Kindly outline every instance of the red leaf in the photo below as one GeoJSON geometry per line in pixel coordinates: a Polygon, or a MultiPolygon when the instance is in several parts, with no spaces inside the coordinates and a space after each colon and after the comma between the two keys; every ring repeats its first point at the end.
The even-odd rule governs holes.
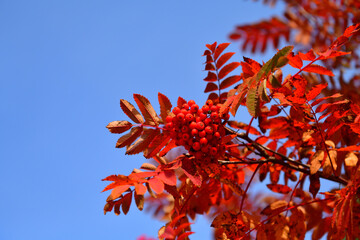
{"type": "Polygon", "coordinates": [[[160,107],[161,117],[164,122],[166,121],[166,117],[170,114],[172,107],[172,105],[170,101],[164,94],[158,93],[158,99],[160,107]]]}
{"type": "Polygon", "coordinates": [[[312,73],[316,73],[330,76],[334,76],[334,74],[328,69],[322,66],[314,64],[312,64],[308,66],[303,69],[303,71],[312,73]]]}
{"type": "Polygon", "coordinates": [[[181,97],[178,97],[177,104],[177,105],[180,109],[183,105],[183,104],[187,103],[187,101],[181,97]]]}
{"type": "Polygon", "coordinates": [[[167,153],[172,149],[178,146],[175,144],[175,140],[172,139],[166,146],[159,154],[161,157],[165,155],[167,153]]]}
{"type": "Polygon", "coordinates": [[[218,80],[217,77],[218,76],[214,73],[210,71],[208,71],[208,74],[206,78],[204,78],[204,81],[210,82],[214,82],[218,80]]]}
{"type": "Polygon", "coordinates": [[[231,76],[223,80],[220,85],[220,90],[227,88],[236,83],[240,81],[241,80],[241,76],[239,75],[233,75],[235,76],[231,76]]]}
{"type": "Polygon", "coordinates": [[[293,67],[296,68],[301,69],[303,65],[302,59],[298,56],[300,55],[295,55],[292,53],[291,53],[287,56],[289,60],[289,64],[293,67]]]}
{"type": "Polygon", "coordinates": [[[234,62],[230,63],[224,66],[220,71],[217,78],[222,79],[231,72],[237,68],[240,64],[239,62],[234,62]]]}
{"type": "Polygon", "coordinates": [[[134,98],[140,110],[145,118],[145,122],[150,124],[151,125],[158,125],[159,121],[159,119],[154,109],[150,103],[148,99],[143,96],[139,94],[133,94],[134,98]]]}
{"type": "Polygon", "coordinates": [[[309,101],[313,100],[316,97],[320,94],[323,89],[327,87],[328,84],[326,83],[322,84],[319,84],[314,86],[306,95],[306,99],[309,101]]]}
{"type": "Polygon", "coordinates": [[[356,23],[358,24],[354,24],[350,26],[347,28],[346,29],[343,35],[344,36],[349,38],[350,37],[355,33],[360,30],[360,23],[356,23]]]}
{"type": "Polygon", "coordinates": [[[221,54],[230,44],[231,43],[223,43],[219,44],[216,48],[216,49],[214,53],[214,60],[218,60],[217,59],[221,54]]]}
{"type": "Polygon", "coordinates": [[[353,145],[353,146],[344,147],[342,148],[338,148],[337,151],[360,151],[360,146],[353,145]]]}
{"type": "Polygon", "coordinates": [[[206,44],[206,47],[212,52],[214,52],[216,48],[217,42],[212,43],[214,44],[206,44]]]}
{"type": "Polygon", "coordinates": [[[168,132],[164,132],[157,136],[156,136],[144,152],[144,156],[147,158],[153,157],[154,156],[158,153],[159,153],[162,148],[168,144],[171,138],[168,132]]]}
{"type": "Polygon", "coordinates": [[[334,105],[338,105],[347,103],[350,101],[346,99],[344,100],[332,103],[325,103],[318,106],[315,112],[317,112],[315,113],[321,112],[334,105]]]}
{"type": "Polygon", "coordinates": [[[135,108],[132,104],[125,100],[121,99],[120,102],[120,104],[121,108],[126,115],[132,120],[137,123],[144,123],[144,119],[143,118],[140,114],[135,108]]]}
{"type": "Polygon", "coordinates": [[[164,191],[164,183],[156,177],[152,178],[148,181],[148,182],[151,188],[155,193],[160,194],[164,191]]]}
{"type": "Polygon", "coordinates": [[[267,187],[272,191],[278,193],[286,194],[292,191],[292,190],[289,186],[278,184],[267,184],[267,187]]]}
{"type": "Polygon", "coordinates": [[[236,53],[233,52],[227,52],[229,53],[224,53],[218,60],[216,63],[216,68],[219,69],[236,53]]]}
{"type": "Polygon", "coordinates": [[[315,55],[313,50],[312,49],[310,50],[305,54],[304,54],[300,52],[299,53],[299,57],[303,60],[309,61],[313,61],[316,57],[316,55],[315,55]]]}
{"type": "Polygon", "coordinates": [[[132,124],[130,122],[126,121],[114,121],[110,123],[106,126],[108,128],[111,133],[122,133],[128,130],[132,127],[132,124]]]}
{"type": "Polygon", "coordinates": [[[135,141],[141,134],[143,130],[143,128],[141,127],[135,127],[131,129],[130,133],[126,134],[119,138],[116,144],[116,148],[121,148],[129,145],[135,141]]]}
{"type": "Polygon", "coordinates": [[[340,93],[335,93],[337,94],[334,94],[330,96],[324,97],[316,100],[310,105],[313,106],[314,106],[318,104],[324,100],[331,98],[338,98],[342,96],[340,93]]]}
{"type": "Polygon", "coordinates": [[[208,83],[204,91],[205,93],[213,91],[218,90],[218,86],[216,84],[209,82],[211,83],[208,83]]]}

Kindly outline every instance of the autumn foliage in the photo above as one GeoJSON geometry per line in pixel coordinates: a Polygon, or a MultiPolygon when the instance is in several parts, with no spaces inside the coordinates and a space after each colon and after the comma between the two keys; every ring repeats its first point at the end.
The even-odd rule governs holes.
{"type": "Polygon", "coordinates": [[[116,144],[116,148],[126,148],[126,154],[142,154],[148,160],[128,175],[111,175],[102,180],[111,182],[103,191],[110,191],[103,211],[127,214],[133,199],[138,209],[143,211],[144,205],[166,223],[158,232],[159,239],[188,239],[192,233],[191,226],[197,215],[205,215],[212,219],[215,239],[304,239],[307,232],[315,240],[327,235],[327,239],[360,239],[360,233],[360,104],[359,46],[360,38],[360,4],[356,1],[286,1],[287,7],[283,18],[276,17],[253,24],[238,26],[230,35],[231,39],[240,43],[243,50],[249,49],[253,52],[262,52],[271,47],[278,48],[281,43],[290,42],[295,44],[280,48],[272,58],[261,63],[245,56],[242,62],[229,61],[235,53],[225,51],[230,43],[208,44],[204,53],[206,77],[205,93],[209,93],[207,102],[202,104],[179,97],[177,103],[171,103],[164,94],[157,94],[161,112],[157,113],[147,98],[139,94],[134,94],[135,106],[127,100],[120,100],[120,107],[130,119],[110,122],[107,127],[111,133],[121,134],[116,144]],[[265,195],[252,190],[256,181],[262,182],[270,194],[265,195]],[[247,123],[239,122],[239,112],[246,113],[245,107],[252,120],[247,123]],[[332,188],[322,192],[318,191],[325,180],[332,182],[332,188]]]}

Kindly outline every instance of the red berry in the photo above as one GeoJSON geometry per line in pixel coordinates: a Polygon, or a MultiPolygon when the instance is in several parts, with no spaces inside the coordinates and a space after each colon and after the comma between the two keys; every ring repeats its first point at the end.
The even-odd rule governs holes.
{"type": "Polygon", "coordinates": [[[200,138],[202,138],[206,136],[206,132],[204,130],[200,132],[198,133],[200,134],[198,134],[200,138]]]}
{"type": "Polygon", "coordinates": [[[204,121],[207,117],[207,115],[203,113],[200,113],[199,116],[202,121],[204,121]]]}
{"type": "Polygon", "coordinates": [[[212,134],[213,132],[213,130],[211,126],[207,126],[205,129],[205,132],[208,134],[212,134]]]}
{"type": "Polygon", "coordinates": [[[174,107],[173,112],[176,116],[179,112],[180,114],[180,110],[181,111],[179,107],[174,107]]]}
{"type": "Polygon", "coordinates": [[[201,148],[201,146],[199,142],[194,142],[192,146],[192,147],[195,151],[199,151],[201,148]]]}
{"type": "Polygon", "coordinates": [[[195,122],[191,122],[189,126],[190,129],[195,129],[197,127],[197,123],[195,122]]]}
{"type": "Polygon", "coordinates": [[[192,129],[191,131],[191,135],[194,136],[198,135],[198,130],[196,129],[192,129]]]}
{"type": "Polygon", "coordinates": [[[192,114],[188,113],[185,118],[186,118],[186,120],[190,122],[191,121],[195,118],[194,117],[192,114]]]}
{"type": "Polygon", "coordinates": [[[189,134],[186,133],[182,135],[182,141],[183,139],[186,143],[190,138],[189,134]]]}
{"type": "Polygon", "coordinates": [[[205,105],[202,107],[202,111],[205,115],[206,114],[208,113],[210,109],[209,106],[205,105]]]}
{"type": "Polygon", "coordinates": [[[184,109],[189,110],[189,105],[186,103],[182,105],[183,110],[184,109]]]}
{"type": "Polygon", "coordinates": [[[204,121],[205,125],[208,125],[212,123],[212,120],[210,118],[206,118],[204,121]]]}
{"type": "Polygon", "coordinates": [[[221,136],[219,132],[215,132],[214,135],[216,138],[220,138],[221,136]]]}
{"type": "Polygon", "coordinates": [[[193,104],[191,107],[191,110],[189,110],[193,113],[196,113],[198,111],[199,107],[197,104],[193,104]]]}
{"type": "Polygon", "coordinates": [[[192,146],[194,142],[192,138],[190,138],[187,143],[190,147],[192,146]]]}
{"type": "Polygon", "coordinates": [[[166,121],[167,123],[172,122],[173,117],[169,115],[169,116],[166,117],[166,121]]]}
{"type": "Polygon", "coordinates": [[[202,152],[196,152],[195,155],[196,160],[197,159],[201,159],[203,155],[202,152]]]}
{"type": "Polygon", "coordinates": [[[184,120],[185,116],[183,113],[178,113],[177,115],[177,119],[180,121],[184,120]]]}
{"type": "Polygon", "coordinates": [[[208,139],[204,137],[200,139],[200,144],[202,145],[206,145],[208,143],[208,139]]]}
{"type": "Polygon", "coordinates": [[[179,111],[185,115],[189,112],[185,109],[181,109],[181,111],[179,111]]]}
{"type": "Polygon", "coordinates": [[[208,134],[207,136],[206,134],[206,138],[209,140],[212,140],[213,139],[213,135],[212,134],[208,134]]]}
{"type": "Polygon", "coordinates": [[[206,103],[210,108],[213,104],[213,101],[209,99],[209,100],[206,101],[206,103]]]}
{"type": "Polygon", "coordinates": [[[173,124],[174,123],[170,122],[166,124],[166,129],[171,130],[173,128],[173,124]]]}
{"type": "Polygon", "coordinates": [[[201,151],[204,153],[208,153],[209,151],[209,146],[207,145],[203,147],[202,146],[201,151]]]}
{"type": "Polygon", "coordinates": [[[200,130],[204,129],[205,128],[205,124],[204,123],[200,121],[201,122],[197,122],[197,129],[200,130]]]}
{"type": "Polygon", "coordinates": [[[182,127],[181,130],[183,133],[188,132],[189,129],[188,126],[187,127],[186,125],[182,127]]]}
{"type": "Polygon", "coordinates": [[[212,114],[211,112],[211,119],[216,120],[218,117],[218,113],[217,112],[213,112],[212,114]]]}
{"type": "Polygon", "coordinates": [[[212,106],[211,106],[210,110],[213,112],[217,112],[218,111],[218,107],[214,105],[212,106]]]}
{"type": "Polygon", "coordinates": [[[217,153],[217,148],[216,147],[212,147],[211,149],[210,147],[210,154],[212,155],[216,155],[217,153]]]}
{"type": "Polygon", "coordinates": [[[189,99],[188,104],[190,107],[195,104],[195,101],[194,100],[190,100],[189,99]]]}
{"type": "Polygon", "coordinates": [[[228,119],[229,121],[230,115],[229,113],[228,113],[226,114],[224,114],[222,118],[227,121],[228,119]]]}

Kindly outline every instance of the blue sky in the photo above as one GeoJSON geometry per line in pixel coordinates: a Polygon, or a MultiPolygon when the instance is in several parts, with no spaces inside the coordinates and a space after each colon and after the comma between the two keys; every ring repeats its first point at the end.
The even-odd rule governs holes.
{"type": "MultiPolygon", "coordinates": [[[[37,1],[0,1],[0,108],[1,114],[0,137],[0,183],[1,198],[0,239],[9,240],[34,239],[70,240],[75,239],[134,239],[143,233],[154,237],[163,223],[153,219],[150,215],[139,211],[133,205],[128,216],[102,215],[107,193],[100,193],[106,184],[101,179],[112,174],[129,174],[133,168],[139,167],[145,160],[141,155],[125,156],[123,150],[114,148],[118,136],[109,133],[105,127],[109,121],[128,119],[120,110],[119,103],[120,98],[132,101],[132,93],[139,93],[147,97],[157,107],[157,92],[163,92],[174,103],[178,96],[204,103],[206,96],[203,92],[205,84],[202,80],[205,76],[202,54],[206,43],[219,42],[228,42],[227,35],[237,23],[247,23],[270,17],[282,7],[272,8],[253,1],[189,1],[159,1],[78,1],[37,1]]],[[[194,228],[196,232],[192,239],[208,239],[210,235],[209,223],[202,219],[194,228]]],[[[252,56],[248,53],[239,53],[237,45],[233,44],[228,48],[238,53],[233,60],[240,60],[243,55],[252,56]]],[[[243,113],[238,115],[238,119],[246,121],[248,115],[245,109],[243,113]]]]}

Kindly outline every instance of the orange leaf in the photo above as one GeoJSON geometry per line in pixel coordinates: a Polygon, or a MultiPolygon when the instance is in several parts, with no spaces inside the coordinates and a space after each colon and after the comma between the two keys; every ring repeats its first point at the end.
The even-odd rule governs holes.
{"type": "Polygon", "coordinates": [[[312,64],[308,66],[303,69],[303,71],[312,73],[316,73],[330,76],[334,76],[334,74],[328,69],[322,66],[316,64],[312,64]]]}
{"type": "Polygon", "coordinates": [[[160,107],[161,117],[164,122],[166,121],[166,117],[171,113],[172,105],[170,101],[167,96],[163,95],[165,94],[158,93],[158,99],[160,107]]]}
{"type": "Polygon", "coordinates": [[[224,66],[220,71],[217,78],[222,79],[231,72],[237,68],[240,64],[239,62],[234,62],[230,63],[224,66]]]}
{"type": "Polygon", "coordinates": [[[143,118],[133,105],[127,101],[121,98],[120,103],[121,108],[126,115],[132,120],[137,123],[144,123],[144,119],[143,118]]]}
{"type": "Polygon", "coordinates": [[[292,190],[289,186],[278,184],[267,184],[267,187],[272,191],[278,193],[286,194],[292,191],[292,190]]]}
{"type": "Polygon", "coordinates": [[[107,201],[111,201],[116,199],[120,197],[122,194],[123,193],[128,189],[130,189],[128,188],[132,186],[130,185],[124,185],[116,187],[112,190],[112,191],[110,195],[108,196],[107,201]]]}
{"type": "Polygon", "coordinates": [[[141,134],[143,130],[143,128],[141,127],[135,127],[131,129],[130,133],[126,134],[119,138],[116,144],[116,148],[121,148],[129,145],[133,143],[141,134]]]}
{"type": "Polygon", "coordinates": [[[155,193],[160,194],[164,191],[164,183],[156,177],[152,178],[148,181],[148,182],[151,188],[155,193]]]}
{"type": "Polygon", "coordinates": [[[154,109],[150,103],[148,99],[143,96],[139,94],[134,94],[133,96],[140,110],[145,118],[145,122],[150,124],[151,125],[158,125],[159,119],[154,109]]]}
{"type": "Polygon", "coordinates": [[[122,133],[128,130],[132,127],[132,124],[130,122],[126,121],[114,121],[110,123],[106,126],[108,128],[111,133],[122,133]]]}

